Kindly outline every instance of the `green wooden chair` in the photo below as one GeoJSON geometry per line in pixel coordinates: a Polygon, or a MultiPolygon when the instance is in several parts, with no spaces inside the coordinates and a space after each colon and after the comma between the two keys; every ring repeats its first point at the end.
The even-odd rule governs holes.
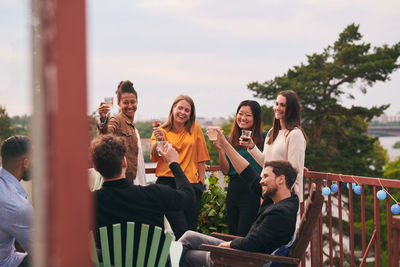
{"type": "Polygon", "coordinates": [[[165,267],[167,261],[168,255],[172,240],[172,235],[169,233],[165,233],[164,243],[160,244],[162,230],[160,227],[154,227],[154,230],[150,245],[150,251],[146,260],[146,249],[148,246],[149,225],[143,224],[141,226],[140,238],[134,236],[135,223],[131,222],[127,222],[126,241],[126,245],[125,264],[123,265],[121,234],[121,224],[113,224],[113,240],[114,264],[111,265],[110,251],[107,231],[107,227],[99,227],[100,242],[102,255],[102,262],[100,263],[92,230],[89,234],[91,250],[91,257],[96,267],[104,266],[102,267],[123,267],[121,266],[130,267],[135,266],[140,267],[144,267],[146,261],[147,259],[147,267],[151,267],[155,266],[157,259],[158,246],[161,245],[161,252],[158,261],[158,267],[165,267]],[[139,238],[139,243],[138,250],[134,252],[134,242],[135,238],[139,238]],[[133,260],[136,253],[137,259],[136,264],[133,264],[133,260]]]}

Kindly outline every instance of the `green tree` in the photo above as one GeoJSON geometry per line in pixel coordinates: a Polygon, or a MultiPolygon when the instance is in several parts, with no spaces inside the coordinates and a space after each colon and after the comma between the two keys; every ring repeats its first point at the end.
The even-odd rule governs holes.
{"type": "Polygon", "coordinates": [[[0,142],[14,134],[13,133],[11,122],[11,119],[6,111],[5,107],[1,106],[0,107],[0,142]]]}
{"type": "MultiPolygon", "coordinates": [[[[335,43],[324,49],[322,53],[316,53],[307,56],[307,62],[291,68],[283,75],[262,83],[254,82],[248,84],[248,88],[254,92],[255,96],[269,100],[274,100],[280,91],[291,89],[298,93],[303,107],[302,125],[306,132],[309,139],[306,152],[306,166],[311,170],[340,173],[346,173],[364,176],[381,177],[383,173],[383,168],[388,160],[387,154],[377,139],[367,135],[367,129],[373,117],[381,115],[390,105],[375,106],[368,108],[358,106],[344,107],[341,102],[344,97],[354,99],[353,90],[358,88],[363,94],[367,93],[367,88],[379,81],[386,82],[391,74],[400,67],[397,61],[400,55],[400,41],[391,47],[385,45],[371,49],[371,44],[362,41],[362,36],[359,32],[359,25],[352,24],[346,27],[335,43]]],[[[387,241],[385,236],[381,235],[381,248],[384,248],[387,241]]],[[[373,198],[372,189],[366,189],[367,198],[373,198]]],[[[366,211],[371,210],[372,200],[366,202],[366,211]]],[[[355,222],[360,221],[359,214],[355,212],[355,222]]],[[[356,199],[354,204],[359,206],[359,200],[356,199]]]]}
{"type": "Polygon", "coordinates": [[[153,132],[153,128],[151,122],[149,121],[138,121],[140,122],[135,122],[135,126],[136,126],[140,134],[140,137],[143,138],[151,138],[152,132],[153,132]]]}
{"type": "Polygon", "coordinates": [[[375,155],[374,151],[377,140],[367,136],[366,131],[370,121],[375,116],[379,116],[389,105],[367,108],[356,106],[348,108],[341,104],[341,98],[346,97],[354,98],[351,89],[358,88],[364,94],[368,88],[378,81],[387,81],[390,74],[400,67],[396,62],[400,54],[400,42],[391,47],[385,45],[371,49],[371,45],[362,41],[362,36],[359,32],[359,25],[351,24],[344,29],[335,43],[329,46],[321,53],[316,53],[307,56],[307,63],[303,63],[290,69],[283,75],[262,83],[254,82],[248,84],[248,88],[254,92],[255,96],[269,100],[274,100],[281,90],[291,89],[297,92],[303,106],[303,120],[302,124],[309,138],[306,155],[306,165],[313,170],[379,176],[385,163],[383,155],[375,155]]]}
{"type": "Polygon", "coordinates": [[[397,157],[397,159],[389,163],[385,166],[385,169],[383,177],[391,179],[400,179],[400,157],[397,157]]]}
{"type": "Polygon", "coordinates": [[[20,135],[29,135],[29,130],[30,116],[26,115],[21,115],[23,116],[15,116],[11,118],[11,126],[13,133],[13,134],[20,135]]]}

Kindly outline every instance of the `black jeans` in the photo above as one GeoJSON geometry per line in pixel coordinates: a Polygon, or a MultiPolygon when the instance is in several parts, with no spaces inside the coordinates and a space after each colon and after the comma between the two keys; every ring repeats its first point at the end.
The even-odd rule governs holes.
{"type": "MultiPolygon", "coordinates": [[[[166,216],[170,224],[176,238],[179,239],[187,230],[191,230],[196,231],[197,227],[198,216],[200,208],[202,193],[203,195],[203,186],[201,182],[197,183],[193,183],[191,184],[195,192],[195,201],[193,205],[187,209],[183,210],[167,212],[166,216]]],[[[176,185],[174,177],[158,177],[156,183],[161,184],[167,185],[176,190],[176,185]]]]}
{"type": "Polygon", "coordinates": [[[243,179],[238,176],[232,176],[229,183],[228,188],[226,200],[229,233],[233,235],[244,236],[247,234],[251,226],[255,219],[260,206],[260,198],[255,195],[251,190],[248,185],[243,179]]]}

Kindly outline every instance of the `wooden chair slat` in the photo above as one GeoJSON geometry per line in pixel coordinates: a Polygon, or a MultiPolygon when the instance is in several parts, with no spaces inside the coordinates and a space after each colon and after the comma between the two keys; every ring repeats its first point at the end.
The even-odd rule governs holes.
{"type": "Polygon", "coordinates": [[[139,242],[139,246],[137,258],[136,267],[143,267],[145,263],[145,256],[146,252],[148,235],[149,229],[149,225],[145,224],[142,224],[141,227],[141,232],[139,242]]]}
{"type": "Polygon", "coordinates": [[[167,261],[168,255],[172,240],[172,236],[171,234],[167,232],[165,235],[165,240],[162,248],[158,265],[158,267],[165,267],[167,261]]]}
{"type": "Polygon", "coordinates": [[[160,238],[162,230],[160,227],[155,227],[154,230],[150,248],[149,257],[149,259],[147,263],[147,267],[154,267],[155,265],[158,247],[159,246],[160,238]]]}
{"type": "Polygon", "coordinates": [[[100,239],[101,247],[103,262],[103,267],[111,267],[110,254],[109,249],[108,236],[107,231],[107,227],[101,227],[100,229],[99,227],[100,239]]]}
{"type": "Polygon", "coordinates": [[[113,227],[113,239],[114,257],[114,266],[117,267],[122,267],[122,255],[121,236],[121,225],[119,224],[114,224],[113,227]]]}
{"type": "Polygon", "coordinates": [[[125,267],[131,267],[133,266],[134,248],[134,235],[135,223],[133,222],[128,222],[127,225],[126,242],[125,267]]]}

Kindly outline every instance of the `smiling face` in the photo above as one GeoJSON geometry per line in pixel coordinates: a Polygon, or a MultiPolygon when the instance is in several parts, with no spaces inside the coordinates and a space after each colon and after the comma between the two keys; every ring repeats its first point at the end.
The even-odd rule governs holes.
{"type": "Polygon", "coordinates": [[[286,106],[287,100],[285,96],[279,95],[278,94],[274,108],[274,113],[275,119],[282,120],[285,118],[286,110],[286,106]]]}
{"type": "Polygon", "coordinates": [[[260,182],[260,184],[262,188],[262,195],[265,199],[265,197],[269,197],[271,198],[277,191],[278,190],[277,179],[278,178],[273,171],[273,167],[269,166],[267,166],[267,167],[263,169],[261,176],[262,178],[260,182]]]}
{"type": "Polygon", "coordinates": [[[242,106],[239,110],[236,116],[236,122],[241,129],[245,129],[246,130],[252,129],[254,124],[254,116],[250,106],[242,106]]]}
{"type": "Polygon", "coordinates": [[[173,113],[174,125],[176,128],[179,128],[185,125],[186,122],[190,119],[191,111],[191,106],[189,102],[185,100],[182,100],[178,102],[173,109],[173,113]]]}
{"type": "Polygon", "coordinates": [[[120,101],[119,100],[118,104],[121,109],[122,113],[126,115],[127,117],[133,121],[134,120],[134,116],[137,109],[137,100],[136,96],[132,93],[122,93],[120,101]]]}

